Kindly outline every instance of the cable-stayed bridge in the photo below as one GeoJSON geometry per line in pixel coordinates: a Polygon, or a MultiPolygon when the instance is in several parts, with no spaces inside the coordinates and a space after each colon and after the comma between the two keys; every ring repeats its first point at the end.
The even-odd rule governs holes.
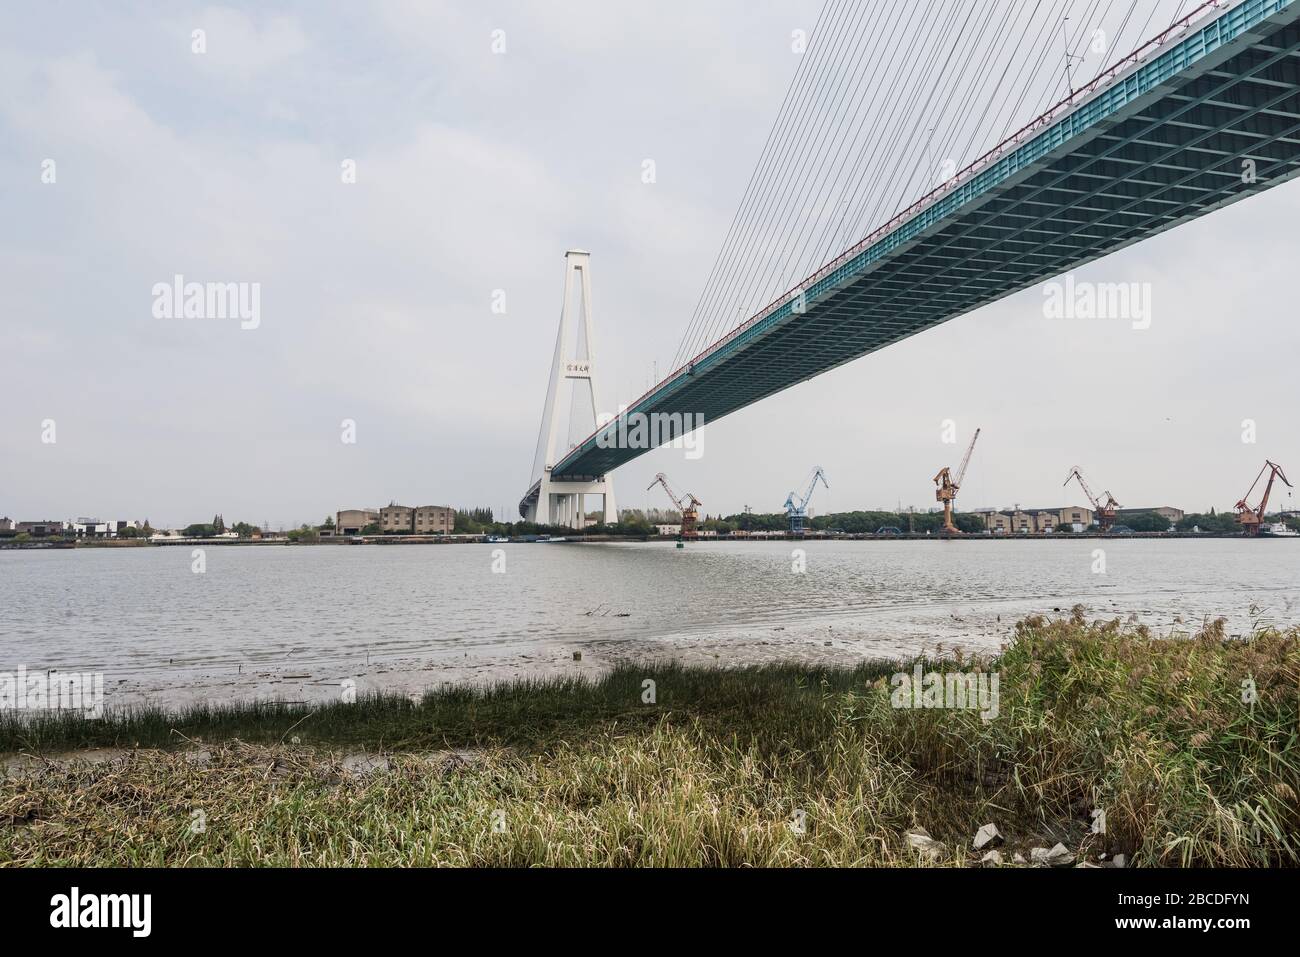
{"type": "MultiPolygon", "coordinates": [[[[691,424],[715,419],[873,351],[1295,177],[1300,165],[1300,0],[1213,0],[1198,5],[1153,38],[1075,88],[1069,35],[1061,58],[1069,95],[931,191],[719,336],[709,335],[709,308],[697,309],[676,368],[618,415],[567,449],[557,449],[549,407],[534,467],[535,481],[520,503],[521,514],[536,521],[580,523],[582,495],[605,493],[607,518],[614,513],[608,473],[655,446],[627,440],[630,424],[641,418],[691,424]]],[[[594,362],[588,351],[575,361],[565,347],[563,323],[552,372],[552,392],[566,376],[587,379],[595,406],[594,362]]],[[[819,221],[822,236],[834,241],[858,195],[851,170],[819,221]]],[[[727,302],[726,284],[710,278],[711,303],[727,302]]],[[[761,273],[773,259],[751,256],[750,269],[761,273]]],[[[713,308],[712,323],[727,319],[725,306],[713,308]]],[[[824,50],[836,41],[833,29],[821,37],[824,50]]],[[[1009,55],[998,86],[1005,82],[1015,58],[1009,55]]]]}

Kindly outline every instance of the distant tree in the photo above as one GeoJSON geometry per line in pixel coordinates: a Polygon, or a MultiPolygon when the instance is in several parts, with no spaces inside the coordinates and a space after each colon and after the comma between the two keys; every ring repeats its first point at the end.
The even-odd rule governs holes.
{"type": "Polygon", "coordinates": [[[1123,517],[1123,523],[1137,532],[1167,532],[1172,525],[1168,518],[1156,512],[1143,512],[1123,517]]]}
{"type": "Polygon", "coordinates": [[[147,517],[143,524],[142,531],[145,537],[149,537],[153,535],[154,531],[147,517]]]}
{"type": "Polygon", "coordinates": [[[184,537],[199,538],[209,538],[216,534],[216,527],[212,524],[204,524],[196,523],[185,527],[182,532],[184,537]]]}
{"type": "Polygon", "coordinates": [[[325,520],[318,528],[321,530],[335,530],[335,520],[333,516],[327,515],[325,520]]]}
{"type": "MultiPolygon", "coordinates": [[[[778,513],[765,514],[749,512],[745,512],[716,519],[708,519],[708,521],[723,521],[735,529],[746,531],[776,531],[788,528],[788,519],[784,514],[778,513]]],[[[821,521],[826,517],[820,517],[813,520],[813,528],[819,527],[817,523],[821,521]]],[[[680,515],[675,519],[680,522],[680,515]]]]}
{"type": "Polygon", "coordinates": [[[249,538],[257,531],[257,527],[249,523],[243,522],[237,522],[232,526],[232,530],[238,534],[242,538],[249,538]]]}
{"type": "Polygon", "coordinates": [[[376,523],[370,523],[361,529],[361,535],[377,535],[383,533],[380,524],[376,523]]]}
{"type": "Polygon", "coordinates": [[[216,534],[224,534],[226,530],[225,524],[222,516],[219,512],[214,518],[211,524],[214,529],[216,534]]]}
{"type": "Polygon", "coordinates": [[[1216,513],[1213,507],[1209,513],[1190,514],[1185,516],[1176,526],[1179,531],[1189,533],[1198,528],[1202,534],[1234,534],[1240,531],[1233,513],[1216,513]]]}
{"type": "Polygon", "coordinates": [[[305,524],[298,529],[290,530],[287,534],[287,538],[293,542],[307,544],[313,544],[318,543],[320,539],[320,535],[318,530],[305,524]]]}
{"type": "Polygon", "coordinates": [[[625,514],[620,519],[616,527],[616,534],[633,535],[648,535],[652,533],[653,529],[648,520],[641,514],[625,514]]]}
{"type": "Polygon", "coordinates": [[[143,534],[141,529],[131,526],[126,526],[117,532],[118,538],[133,539],[140,537],[143,534]]]}

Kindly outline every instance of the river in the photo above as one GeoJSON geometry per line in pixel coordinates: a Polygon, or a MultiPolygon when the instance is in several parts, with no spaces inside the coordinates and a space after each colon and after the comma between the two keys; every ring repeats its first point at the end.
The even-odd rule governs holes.
{"type": "Polygon", "coordinates": [[[1258,624],[1300,625],[1300,540],[1075,540],[988,541],[698,542],[679,550],[670,543],[239,547],[209,546],[199,573],[187,547],[0,551],[0,670],[103,672],[109,706],[149,702],[170,706],[271,697],[297,701],[333,699],[347,681],[360,690],[416,692],[444,683],[598,671],[619,660],[670,660],[724,664],[792,660],[840,663],[949,650],[996,651],[1018,619],[1032,613],[1060,614],[1081,603],[1092,617],[1136,617],[1161,633],[1193,628],[1204,619],[1226,616],[1232,633],[1245,634],[1258,624]]]}

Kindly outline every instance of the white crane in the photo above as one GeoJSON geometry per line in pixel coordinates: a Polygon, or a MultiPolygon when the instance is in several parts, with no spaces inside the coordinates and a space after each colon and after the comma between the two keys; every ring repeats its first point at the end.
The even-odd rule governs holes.
{"type": "Polygon", "coordinates": [[[822,468],[818,465],[812,472],[805,491],[802,496],[796,498],[797,492],[793,490],[787,497],[784,507],[790,522],[790,530],[792,534],[803,534],[805,529],[804,524],[807,514],[807,508],[819,479],[828,490],[829,486],[822,468]]]}

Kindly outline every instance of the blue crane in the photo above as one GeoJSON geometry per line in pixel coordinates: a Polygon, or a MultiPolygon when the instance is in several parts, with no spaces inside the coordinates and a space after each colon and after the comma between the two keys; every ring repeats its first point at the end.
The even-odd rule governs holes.
{"type": "Polygon", "coordinates": [[[796,498],[797,492],[793,490],[787,497],[784,507],[790,522],[790,530],[792,534],[803,534],[805,530],[804,524],[807,514],[807,508],[819,479],[828,490],[829,486],[821,466],[815,467],[807,484],[806,492],[800,497],[796,498]]]}

